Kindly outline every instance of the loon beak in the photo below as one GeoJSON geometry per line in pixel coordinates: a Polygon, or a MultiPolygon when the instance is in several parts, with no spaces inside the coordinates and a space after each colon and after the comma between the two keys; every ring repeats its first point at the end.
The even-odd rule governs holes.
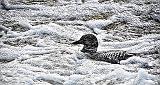
{"type": "Polygon", "coordinates": [[[71,44],[77,45],[78,44],[82,44],[80,40],[74,42],[71,44]]]}

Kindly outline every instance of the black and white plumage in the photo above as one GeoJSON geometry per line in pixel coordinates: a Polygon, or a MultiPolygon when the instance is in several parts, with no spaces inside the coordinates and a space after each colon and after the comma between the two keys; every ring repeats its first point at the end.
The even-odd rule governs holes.
{"type": "Polygon", "coordinates": [[[98,45],[98,41],[96,37],[97,36],[95,36],[92,34],[85,34],[87,35],[83,35],[80,39],[80,40],[73,42],[72,44],[76,45],[77,44],[83,44],[84,46],[82,50],[80,51],[87,54],[86,55],[86,56],[92,59],[100,61],[105,61],[110,63],[114,63],[115,64],[120,63],[121,60],[124,60],[134,55],[132,54],[130,54],[125,51],[121,50],[113,50],[107,51],[97,52],[98,45]]]}

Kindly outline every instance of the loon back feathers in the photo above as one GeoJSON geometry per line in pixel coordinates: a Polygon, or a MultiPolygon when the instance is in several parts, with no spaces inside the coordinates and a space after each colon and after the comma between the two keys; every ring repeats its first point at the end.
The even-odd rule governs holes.
{"type": "Polygon", "coordinates": [[[126,51],[120,50],[110,50],[112,51],[107,51],[97,52],[90,55],[89,58],[99,61],[105,61],[110,63],[119,64],[121,60],[124,60],[134,55],[130,54],[129,55],[126,51]]]}
{"type": "Polygon", "coordinates": [[[89,58],[100,61],[104,61],[112,63],[116,63],[114,64],[121,62],[119,61],[124,60],[134,55],[132,54],[130,54],[125,51],[121,50],[113,50],[107,51],[97,52],[98,45],[98,41],[96,37],[97,36],[95,36],[92,34],[85,34],[87,35],[83,35],[80,39],[80,40],[74,42],[71,44],[82,44],[84,45],[82,50],[81,51],[81,52],[86,53],[89,58]]]}

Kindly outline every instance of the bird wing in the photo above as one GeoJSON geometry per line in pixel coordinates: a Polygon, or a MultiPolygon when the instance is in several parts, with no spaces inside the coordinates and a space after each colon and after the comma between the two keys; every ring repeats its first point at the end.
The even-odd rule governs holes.
{"type": "Polygon", "coordinates": [[[91,59],[94,59],[100,61],[105,61],[111,63],[116,63],[114,64],[120,63],[120,60],[122,60],[126,59],[126,53],[127,55],[126,51],[118,50],[112,50],[110,51],[104,51],[95,53],[90,56],[91,59]]]}

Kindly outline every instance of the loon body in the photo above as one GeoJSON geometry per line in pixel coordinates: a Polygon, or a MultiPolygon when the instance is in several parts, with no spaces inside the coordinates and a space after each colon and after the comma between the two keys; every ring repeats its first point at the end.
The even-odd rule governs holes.
{"type": "Polygon", "coordinates": [[[98,45],[98,41],[96,37],[97,36],[95,36],[92,34],[85,34],[87,35],[83,35],[80,39],[80,40],[73,42],[72,44],[76,45],[77,44],[82,44],[84,45],[82,50],[80,51],[86,54],[87,56],[88,57],[95,60],[101,61],[105,61],[111,63],[117,64],[120,63],[121,60],[124,60],[134,55],[132,54],[130,54],[125,51],[121,50],[113,50],[107,51],[97,52],[98,45]]]}

